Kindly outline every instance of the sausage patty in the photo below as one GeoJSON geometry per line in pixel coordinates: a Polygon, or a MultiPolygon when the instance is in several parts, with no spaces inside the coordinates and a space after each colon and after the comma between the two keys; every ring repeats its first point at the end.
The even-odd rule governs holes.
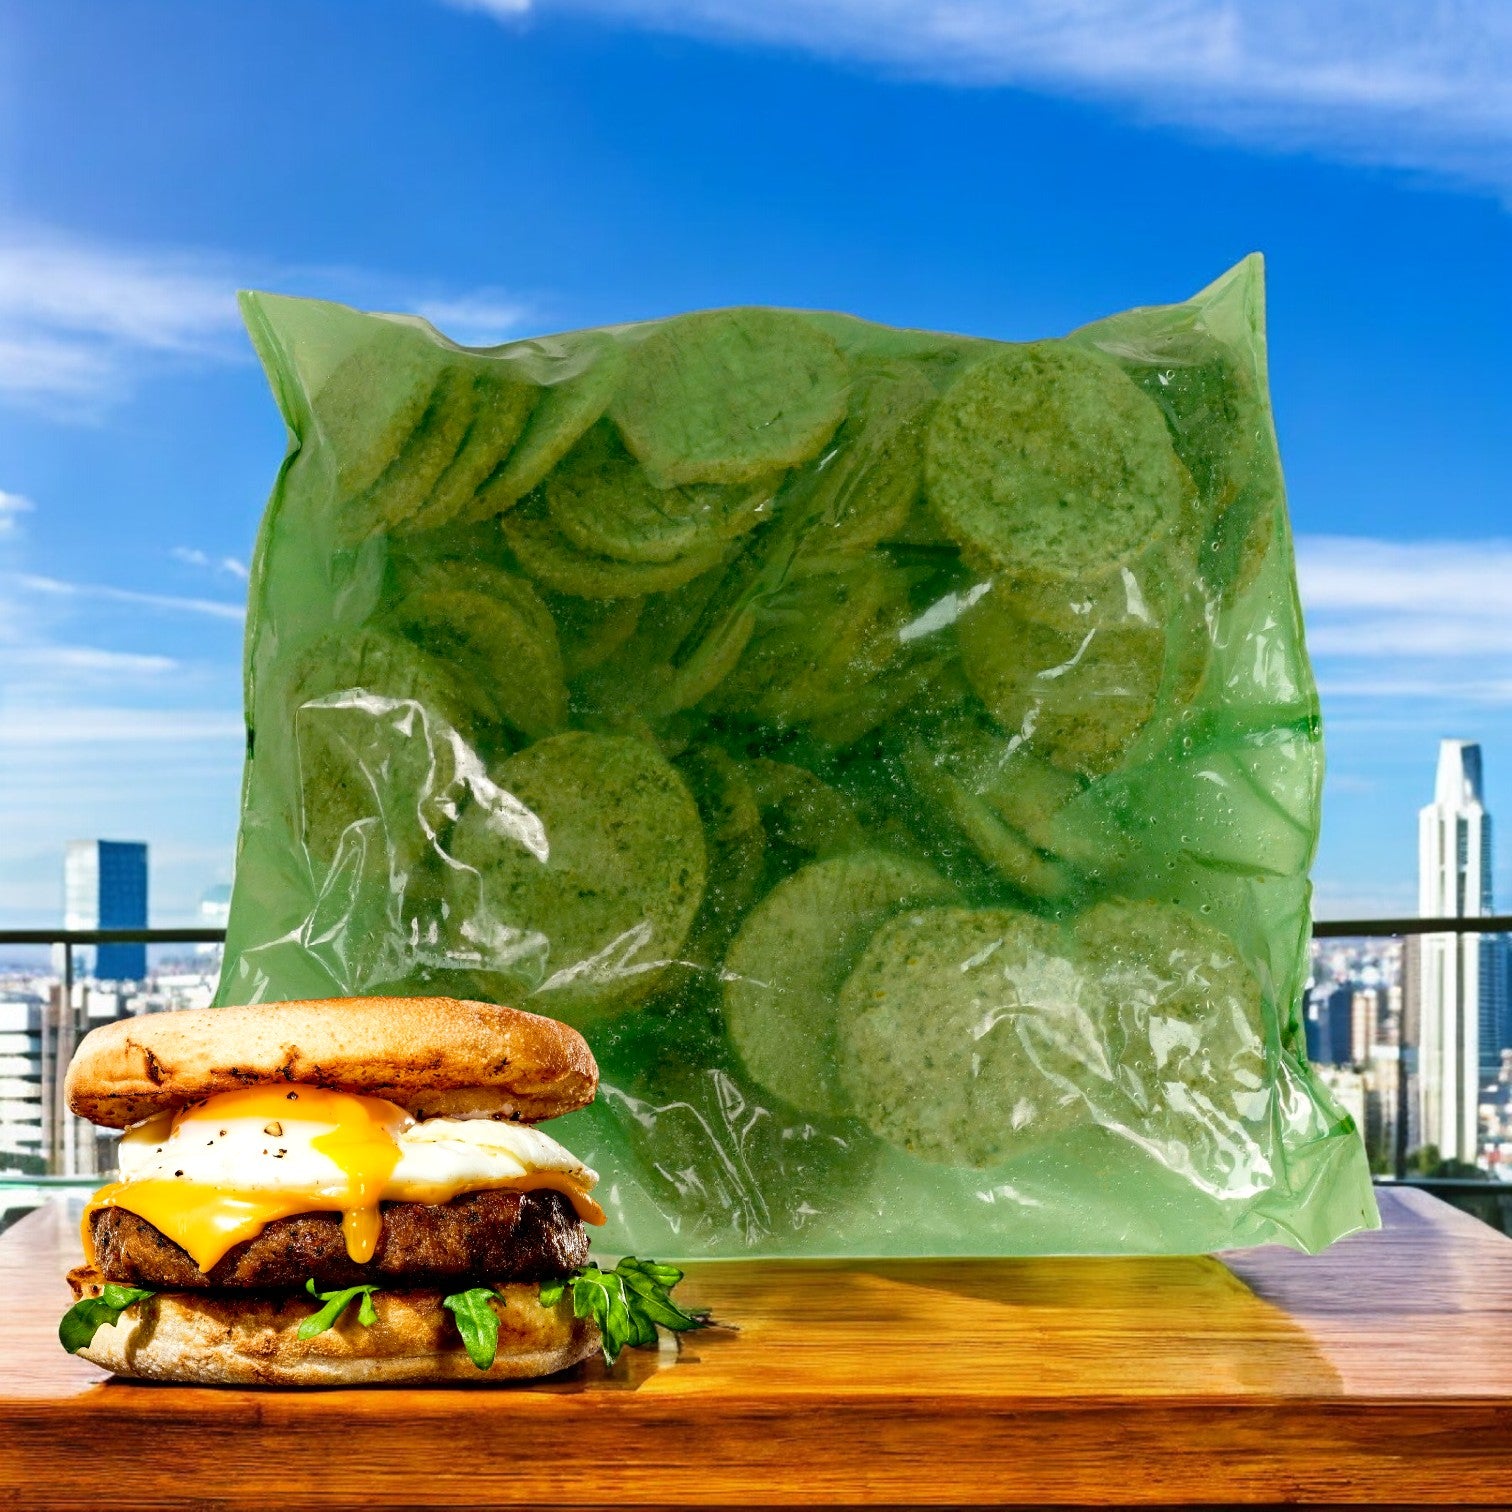
{"type": "Polygon", "coordinates": [[[108,1280],[169,1289],[220,1288],[277,1289],[302,1287],[311,1276],[322,1289],[382,1280],[420,1286],[472,1279],[495,1281],[547,1280],[567,1276],[586,1264],[589,1240],[569,1201],[559,1192],[496,1190],[464,1194],[445,1204],[392,1203],[382,1205],[380,1234],[372,1260],[361,1265],[348,1258],[340,1213],[310,1213],[271,1221],[258,1235],[233,1247],[208,1273],[200,1269],[184,1250],[141,1217],[121,1208],[103,1208],[92,1215],[92,1232],[98,1268],[108,1280]]]}

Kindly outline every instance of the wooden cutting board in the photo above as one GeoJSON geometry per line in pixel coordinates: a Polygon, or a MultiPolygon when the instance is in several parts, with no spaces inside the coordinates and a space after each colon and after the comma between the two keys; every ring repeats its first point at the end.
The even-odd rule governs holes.
{"type": "Polygon", "coordinates": [[[1419,1192],[1383,1192],[1384,1231],[1351,1238],[1318,1259],[1271,1248],[1215,1259],[712,1263],[694,1267],[679,1294],[741,1330],[695,1335],[657,1351],[627,1352],[613,1371],[597,1362],[548,1383],[514,1388],[289,1392],[147,1386],[114,1380],[59,1349],[55,1334],[78,1237],[61,1206],[39,1210],[0,1239],[0,1507],[272,1508],[529,1506],[564,1509],[708,1506],[1372,1504],[1512,1506],[1512,1242],[1419,1192]]]}

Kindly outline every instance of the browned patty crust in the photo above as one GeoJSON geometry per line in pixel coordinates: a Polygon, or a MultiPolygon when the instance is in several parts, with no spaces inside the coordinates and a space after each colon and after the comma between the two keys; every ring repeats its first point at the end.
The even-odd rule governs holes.
{"type": "Polygon", "coordinates": [[[545,1280],[569,1275],[587,1263],[588,1238],[569,1201],[558,1192],[497,1190],[462,1195],[445,1204],[392,1203],[381,1206],[381,1232],[372,1260],[359,1265],[348,1257],[339,1213],[312,1213],[271,1221],[258,1236],[234,1246],[207,1274],[180,1247],[143,1218],[121,1208],[105,1208],[92,1215],[92,1231],[99,1270],[110,1281],[177,1290],[216,1288],[299,1289],[312,1277],[322,1289],[373,1282],[421,1287],[483,1276],[498,1282],[545,1280]]]}

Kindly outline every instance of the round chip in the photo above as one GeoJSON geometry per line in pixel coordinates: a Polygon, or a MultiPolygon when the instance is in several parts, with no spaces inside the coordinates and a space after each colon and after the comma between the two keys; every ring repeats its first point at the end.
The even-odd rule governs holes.
{"type": "Polygon", "coordinates": [[[769,857],[784,871],[791,871],[804,862],[865,847],[865,832],[850,800],[807,768],[759,756],[743,764],[767,836],[769,857]]]}
{"type": "Polygon", "coordinates": [[[564,670],[551,615],[526,582],[501,572],[496,577],[509,583],[508,592],[487,594],[461,587],[423,589],[408,596],[395,610],[395,618],[410,637],[462,673],[503,723],[532,740],[560,732],[568,722],[568,698],[564,670]]]}
{"type": "MultiPolygon", "coordinates": [[[[623,352],[612,336],[599,332],[581,332],[569,339],[580,348],[569,356],[565,369],[544,385],[523,432],[501,465],[486,481],[460,519],[477,521],[507,510],[539,486],[591,426],[601,418],[617,386],[623,366],[623,352]]],[[[569,338],[555,338],[552,345],[558,345],[569,338]]]]}
{"type": "Polygon", "coordinates": [[[396,458],[369,489],[347,500],[342,511],[341,534],[345,544],[356,544],[377,533],[401,534],[423,527],[433,491],[458,454],[476,413],[476,386],[474,373],[454,364],[441,370],[424,416],[396,458]]]}
{"type": "Polygon", "coordinates": [[[953,900],[956,890],[925,864],[879,851],[863,851],[809,864],[781,883],[747,916],[726,957],[724,1007],[731,1040],[749,1072],[770,1091],[805,1113],[824,1117],[844,1112],[844,1101],[836,1079],[837,1051],[834,1032],[836,995],[856,957],[879,925],[901,909],[953,900]]]}
{"type": "Polygon", "coordinates": [[[473,696],[445,663],[429,656],[400,637],[370,627],[332,632],[307,648],[293,664],[284,716],[294,733],[299,775],[301,837],[311,854],[326,862],[335,856],[346,832],[365,821],[376,825],[384,846],[410,859],[431,847],[443,795],[455,776],[456,756],[445,726],[469,738],[482,711],[473,696]]]}
{"type": "Polygon", "coordinates": [[[876,932],[839,994],[838,1037],[841,1078],[851,1108],[886,1142],[926,1160],[979,1168],[999,1164],[1036,1143],[1092,1119],[1088,1102],[1113,1081],[1115,1070],[1100,1032],[1099,1001],[1085,974],[1071,962],[1056,926],[1017,910],[940,907],[899,913],[876,932]]]}
{"type": "Polygon", "coordinates": [[[548,606],[556,625],[565,669],[570,680],[603,664],[634,634],[646,601],[640,597],[615,600],[593,600],[553,594],[547,597],[548,606]]]}
{"type": "Polygon", "coordinates": [[[451,843],[459,933],[482,956],[480,966],[530,992],[533,1007],[571,1021],[626,1007],[646,994],[682,947],[704,891],[706,861],[698,810],[684,782],[653,746],[636,738],[571,732],[540,741],[502,764],[459,817],[451,843]]]}
{"type": "Polygon", "coordinates": [[[1009,785],[993,765],[960,759],[955,753],[917,743],[904,756],[904,767],[927,809],[931,826],[962,837],[978,858],[1014,888],[1033,897],[1052,899],[1064,897],[1074,886],[1074,873],[1054,855],[1043,851],[1005,817],[1002,789],[1009,785]]]}
{"type": "Polygon", "coordinates": [[[898,633],[908,616],[908,576],[874,554],[849,560],[840,570],[802,575],[771,595],[759,608],[753,636],[740,663],[719,688],[712,702],[720,710],[745,715],[781,728],[841,716],[866,699],[870,684],[890,666],[901,650],[898,633]]]}
{"type": "Polygon", "coordinates": [[[717,746],[700,746],[682,754],[675,764],[689,786],[703,822],[708,875],[703,900],[683,955],[702,967],[717,964],[740,921],[759,895],[764,871],[766,839],[758,803],[742,766],[717,746]]]}
{"type": "Polygon", "coordinates": [[[583,551],[568,540],[547,515],[543,500],[535,499],[503,517],[502,527],[507,543],[522,567],[541,585],[562,594],[594,599],[621,599],[670,590],[688,582],[718,564],[731,547],[722,539],[667,563],[629,563],[583,551]]]}
{"type": "Polygon", "coordinates": [[[312,397],[311,410],[316,433],[334,460],[337,499],[345,502],[363,495],[394,464],[430,408],[444,364],[444,353],[404,325],[376,320],[370,323],[370,338],[340,362],[312,397]]]}
{"type": "Polygon", "coordinates": [[[935,401],[935,390],[919,368],[907,363],[875,361],[859,369],[852,382],[849,412],[824,460],[800,479],[784,509],[803,511],[808,520],[803,548],[806,552],[865,551],[904,528],[922,486],[926,424],[935,401]]]}
{"type": "Polygon", "coordinates": [[[1238,1160],[1248,1166],[1272,1110],[1272,1081],[1267,1068],[1262,988],[1231,939],[1181,907],[1153,901],[1112,900],[1091,908],[1076,923],[1077,959],[1100,985],[1108,1006],[1104,1038],[1117,1048],[1116,1081],[1132,1106],[1124,1121],[1135,1138],[1157,1145],[1168,1164],[1190,1162],[1207,1171],[1238,1160]],[[1208,1153],[1192,1162],[1193,1147],[1208,1153]]]}
{"type": "Polygon", "coordinates": [[[660,484],[744,483],[815,457],[845,413],[848,382],[846,364],[834,342],[801,316],[781,310],[739,308],[683,315],[660,323],[630,351],[625,379],[609,410],[631,451],[660,484]]]}
{"type": "Polygon", "coordinates": [[[1270,546],[1284,491],[1266,405],[1258,382],[1231,349],[1203,331],[1188,330],[1160,341],[1158,351],[1148,356],[1120,356],[1120,365],[1164,413],[1176,452],[1194,480],[1207,525],[1199,562],[1204,577],[1221,597],[1231,600],[1253,581],[1270,546]]]}
{"type": "Polygon", "coordinates": [[[962,665],[974,689],[1003,728],[1060,767],[1095,777],[1116,767],[1154,716],[1165,664],[1166,636],[1159,626],[1134,622],[1111,626],[1090,625],[1083,633],[1064,633],[1019,616],[1012,602],[993,591],[974,604],[956,625],[962,665]]]}
{"type": "Polygon", "coordinates": [[[950,535],[987,567],[1030,578],[1097,579],[1134,558],[1152,542],[1181,523],[1191,485],[1175,453],[1159,410],[1108,357],[1063,343],[1045,342],[1005,348],[967,370],[939,401],[930,423],[925,482],[931,507],[950,535]]]}
{"type": "Polygon", "coordinates": [[[735,487],[703,483],[659,488],[623,447],[613,426],[603,421],[585,436],[546,482],[545,497],[552,520],[574,545],[585,551],[627,562],[664,563],[753,530],[766,517],[784,474],[778,472],[735,487]]]}
{"type": "Polygon", "coordinates": [[[540,391],[532,385],[511,377],[506,369],[477,358],[463,369],[471,375],[473,385],[471,418],[456,453],[435,482],[422,506],[396,525],[396,533],[405,534],[432,529],[470,516],[479,487],[497,470],[523,433],[540,391]]]}

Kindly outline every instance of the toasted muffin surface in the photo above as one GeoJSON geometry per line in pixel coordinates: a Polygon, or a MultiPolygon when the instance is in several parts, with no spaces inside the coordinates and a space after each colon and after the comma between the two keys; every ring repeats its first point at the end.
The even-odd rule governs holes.
{"type": "Polygon", "coordinates": [[[420,1117],[481,1115],[535,1122],[572,1111],[593,1100],[598,1070],[586,1043],[576,1031],[552,1019],[493,1004],[446,998],[358,997],[180,1011],[122,1020],[95,1029],[82,1041],[66,1076],[69,1108],[99,1125],[122,1128],[233,1089],[265,1084],[314,1085],[389,1099],[420,1117]]]}

